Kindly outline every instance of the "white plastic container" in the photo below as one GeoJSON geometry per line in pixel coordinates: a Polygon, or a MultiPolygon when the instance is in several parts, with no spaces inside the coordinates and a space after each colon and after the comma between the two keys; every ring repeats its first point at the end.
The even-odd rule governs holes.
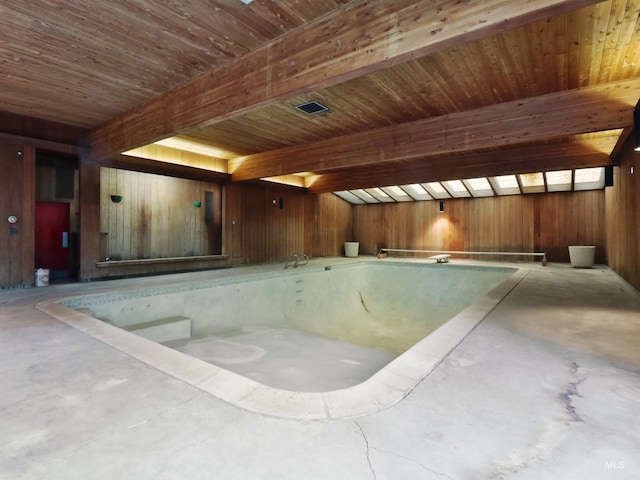
{"type": "Polygon", "coordinates": [[[595,246],[568,246],[569,251],[570,261],[571,265],[575,268],[590,268],[593,266],[595,257],[595,246]]]}
{"type": "Polygon", "coordinates": [[[50,270],[48,269],[39,268],[35,270],[35,286],[38,287],[48,286],[49,284],[50,274],[50,270]]]}
{"type": "Polygon", "coordinates": [[[345,256],[348,257],[358,257],[359,249],[359,242],[344,242],[345,256]]]}

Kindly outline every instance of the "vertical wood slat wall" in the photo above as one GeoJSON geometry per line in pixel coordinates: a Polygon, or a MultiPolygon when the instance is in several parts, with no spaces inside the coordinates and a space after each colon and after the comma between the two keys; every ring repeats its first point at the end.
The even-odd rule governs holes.
{"type": "Polygon", "coordinates": [[[312,257],[342,255],[342,244],[352,237],[352,210],[350,205],[332,194],[308,195],[297,189],[261,184],[228,184],[226,188],[225,228],[226,253],[233,259],[233,263],[255,264],[285,261],[292,254],[306,254],[312,257]]]}
{"type": "Polygon", "coordinates": [[[103,256],[118,260],[191,256],[214,254],[204,219],[205,212],[204,203],[205,191],[219,192],[220,185],[212,183],[196,181],[101,167],[100,190],[101,214],[100,231],[105,242],[102,248],[106,249],[103,256]],[[121,203],[115,203],[110,199],[111,195],[119,195],[123,197],[121,203]],[[202,202],[202,207],[196,208],[193,204],[194,200],[202,202]]]}
{"type": "MultiPolygon", "coordinates": [[[[220,195],[215,198],[224,203],[224,249],[221,253],[229,256],[228,264],[250,264],[286,261],[290,254],[306,254],[313,257],[341,255],[344,241],[352,238],[352,223],[351,206],[332,194],[308,195],[298,189],[266,184],[231,184],[224,185],[224,201],[220,195]]],[[[122,259],[161,258],[211,254],[203,221],[204,209],[195,209],[191,203],[195,200],[203,200],[205,190],[221,190],[220,185],[102,167],[101,171],[100,216],[100,232],[104,242],[103,251],[94,261],[99,261],[105,258],[122,259]],[[123,195],[122,203],[112,203],[110,195],[123,195]]]]}
{"type": "Polygon", "coordinates": [[[0,218],[4,225],[0,238],[0,286],[9,285],[28,285],[34,282],[34,220],[35,206],[34,202],[35,166],[35,148],[19,144],[0,143],[0,168],[5,179],[0,194],[0,218]],[[10,215],[16,216],[18,220],[15,224],[10,224],[6,221],[10,215]]]}
{"type": "Polygon", "coordinates": [[[304,252],[314,257],[339,256],[344,253],[343,248],[344,242],[353,240],[353,213],[352,206],[333,194],[322,194],[318,195],[307,195],[305,203],[305,227],[304,252]]]}
{"type": "Polygon", "coordinates": [[[638,242],[640,234],[640,153],[633,151],[633,146],[629,144],[622,154],[620,166],[614,168],[614,186],[606,190],[606,229],[608,257],[608,265],[635,288],[640,291],[640,246],[638,242]],[[635,168],[632,175],[631,167],[635,168]]]}
{"type": "MultiPolygon", "coordinates": [[[[597,245],[596,263],[604,263],[605,245],[604,222],[604,191],[598,190],[584,192],[537,194],[471,199],[453,199],[445,201],[445,213],[439,213],[438,202],[431,201],[393,204],[365,205],[355,207],[355,237],[360,243],[361,252],[365,254],[376,254],[381,247],[424,250],[531,252],[536,251],[547,251],[549,261],[569,262],[568,245],[597,245]]],[[[504,260],[516,260],[513,256],[477,257],[504,260]]]]}

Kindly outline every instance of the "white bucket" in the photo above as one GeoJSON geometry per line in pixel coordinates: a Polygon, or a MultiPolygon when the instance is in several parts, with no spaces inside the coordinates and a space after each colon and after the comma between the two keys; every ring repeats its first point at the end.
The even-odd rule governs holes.
{"type": "Polygon", "coordinates": [[[38,287],[49,286],[50,270],[48,269],[39,268],[35,270],[35,286],[38,287]]]}
{"type": "Polygon", "coordinates": [[[359,249],[359,242],[344,242],[345,256],[348,257],[358,257],[359,249]]]}
{"type": "Polygon", "coordinates": [[[595,252],[596,246],[569,246],[570,264],[575,268],[590,268],[594,265],[595,252]]]}

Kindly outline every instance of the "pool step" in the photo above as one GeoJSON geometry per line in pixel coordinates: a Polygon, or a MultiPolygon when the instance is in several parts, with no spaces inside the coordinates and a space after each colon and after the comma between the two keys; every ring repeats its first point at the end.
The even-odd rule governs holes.
{"type": "Polygon", "coordinates": [[[183,316],[173,316],[157,320],[126,326],[121,328],[143,337],[160,343],[190,338],[191,334],[191,319],[183,316]]]}

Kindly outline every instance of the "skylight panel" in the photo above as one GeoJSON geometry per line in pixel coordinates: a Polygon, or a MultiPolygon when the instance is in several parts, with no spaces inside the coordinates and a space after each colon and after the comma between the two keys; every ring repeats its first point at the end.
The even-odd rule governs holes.
{"type": "Polygon", "coordinates": [[[366,203],[380,203],[380,201],[378,200],[369,193],[363,189],[359,189],[355,190],[351,190],[350,192],[362,200],[366,203]]]}
{"type": "Polygon", "coordinates": [[[494,177],[500,188],[504,189],[519,188],[515,175],[507,175],[503,176],[494,177]]]}
{"type": "Polygon", "coordinates": [[[431,182],[427,184],[427,187],[436,193],[442,193],[446,194],[447,193],[443,186],[438,182],[431,182]]]}
{"type": "Polygon", "coordinates": [[[408,194],[398,186],[389,186],[388,189],[392,191],[395,195],[400,196],[408,196],[408,194]]]}
{"type": "Polygon", "coordinates": [[[490,177],[489,180],[495,190],[496,194],[501,195],[508,195],[519,194],[521,193],[520,188],[515,175],[503,175],[505,176],[490,177]]]}
{"type": "Polygon", "coordinates": [[[361,199],[350,192],[348,191],[337,191],[339,192],[334,192],[334,194],[351,204],[364,204],[367,202],[365,202],[361,199]]]}
{"type": "Polygon", "coordinates": [[[491,187],[487,178],[485,177],[481,177],[479,178],[475,178],[464,180],[467,185],[474,190],[480,191],[485,190],[491,190],[491,187]]]}
{"type": "Polygon", "coordinates": [[[384,190],[378,187],[377,187],[369,189],[365,189],[366,192],[381,202],[391,203],[395,200],[389,196],[384,190]]]}
{"type": "Polygon", "coordinates": [[[604,169],[600,167],[595,168],[577,169],[575,171],[575,184],[586,183],[597,182],[603,177],[603,173],[604,169]]]}
{"type": "Polygon", "coordinates": [[[421,184],[430,195],[435,199],[444,199],[451,198],[451,196],[442,185],[438,182],[430,182],[421,184]]]}
{"type": "Polygon", "coordinates": [[[543,174],[540,172],[534,173],[520,174],[519,177],[522,188],[523,193],[540,193],[545,191],[544,178],[543,174]]]}
{"type": "Polygon", "coordinates": [[[450,192],[452,196],[456,198],[469,197],[471,196],[469,192],[462,182],[461,180],[452,180],[450,181],[443,182],[446,189],[450,192]]]}
{"type": "Polygon", "coordinates": [[[570,170],[561,170],[563,171],[546,172],[545,175],[547,184],[547,188],[549,192],[567,191],[571,191],[572,171],[570,170]]]}
{"type": "Polygon", "coordinates": [[[576,169],[574,179],[574,190],[578,191],[598,189],[604,188],[605,179],[604,178],[604,167],[595,167],[597,168],[576,169]]]}
{"type": "Polygon", "coordinates": [[[407,185],[406,187],[411,190],[418,195],[428,195],[427,191],[419,184],[410,184],[412,185],[407,185]]]}
{"type": "Polygon", "coordinates": [[[463,184],[460,180],[451,180],[453,181],[449,181],[445,182],[446,186],[450,188],[447,189],[452,192],[459,193],[465,192],[467,191],[463,184]]]}
{"type": "Polygon", "coordinates": [[[391,196],[394,200],[398,202],[402,202],[411,201],[412,197],[406,192],[398,186],[388,186],[386,187],[382,187],[382,191],[383,190],[391,196]]]}
{"type": "Polygon", "coordinates": [[[544,186],[544,179],[542,173],[530,173],[526,174],[519,174],[521,185],[525,187],[544,186]]]}
{"type": "Polygon", "coordinates": [[[410,185],[403,185],[402,188],[409,193],[414,200],[431,200],[432,198],[422,185],[418,184],[412,184],[410,185]]]}
{"type": "Polygon", "coordinates": [[[564,170],[489,177],[481,177],[469,179],[390,186],[334,192],[338,196],[352,204],[369,204],[416,201],[433,199],[440,200],[454,198],[472,197],[477,198],[498,195],[508,195],[543,192],[580,191],[602,189],[605,185],[605,171],[604,167],[564,170]]]}
{"type": "Polygon", "coordinates": [[[547,185],[551,186],[552,185],[556,185],[569,184],[570,186],[571,181],[571,177],[572,171],[570,170],[564,170],[560,171],[546,172],[547,185]]]}
{"type": "Polygon", "coordinates": [[[475,197],[484,197],[493,196],[494,194],[493,190],[487,178],[485,177],[481,177],[479,178],[475,178],[463,180],[463,182],[474,198],[475,197]]]}

